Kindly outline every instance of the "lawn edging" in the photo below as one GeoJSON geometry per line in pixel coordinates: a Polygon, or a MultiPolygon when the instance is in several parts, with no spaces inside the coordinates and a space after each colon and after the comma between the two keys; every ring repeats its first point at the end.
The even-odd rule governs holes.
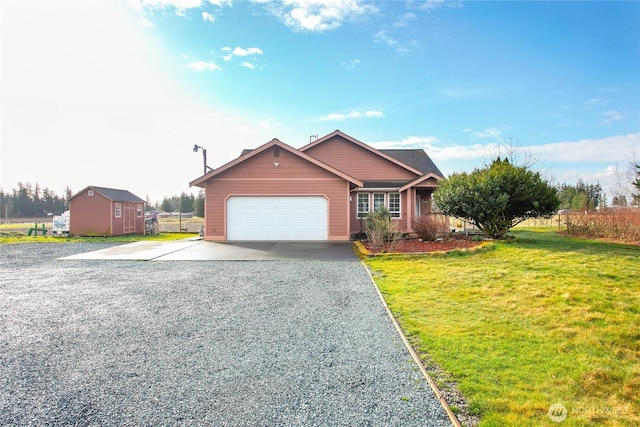
{"type": "MultiPolygon", "coordinates": [[[[445,397],[431,377],[422,361],[410,343],[398,321],[391,310],[388,306],[380,290],[375,282],[367,265],[361,260],[362,265],[368,275],[371,282],[374,287],[379,298],[388,316],[393,324],[405,347],[418,367],[422,375],[425,379],[436,397],[448,416],[454,427],[462,427],[462,425],[449,405],[445,397]]],[[[361,242],[356,242],[358,243],[364,248],[361,242]]]]}
{"type": "Polygon", "coordinates": [[[360,259],[387,256],[413,256],[437,254],[446,254],[454,252],[458,252],[462,253],[478,251],[487,248],[492,245],[492,241],[486,240],[477,245],[469,248],[459,248],[444,250],[421,252],[383,252],[375,253],[368,250],[362,241],[354,241],[353,246],[354,251],[360,259]]]}

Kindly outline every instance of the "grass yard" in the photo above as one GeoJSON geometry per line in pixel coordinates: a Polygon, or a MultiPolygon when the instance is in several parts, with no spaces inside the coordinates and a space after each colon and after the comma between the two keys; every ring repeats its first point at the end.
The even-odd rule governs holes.
{"type": "Polygon", "coordinates": [[[0,244],[36,243],[40,242],[57,243],[92,242],[104,241],[111,242],[123,242],[123,243],[146,240],[160,241],[185,239],[197,235],[204,222],[203,218],[186,218],[181,221],[177,218],[160,218],[158,219],[160,233],[156,235],[141,235],[137,234],[108,237],[56,237],[50,236],[50,231],[52,227],[52,222],[51,218],[37,218],[23,221],[17,219],[12,223],[0,223],[0,244]],[[30,236],[26,235],[29,228],[33,227],[37,223],[40,230],[43,223],[49,232],[47,236],[30,236]]]}
{"type": "Polygon", "coordinates": [[[7,233],[0,230],[0,245],[5,244],[45,243],[89,243],[102,242],[125,243],[147,240],[156,241],[164,241],[179,240],[197,236],[197,233],[160,233],[156,235],[128,235],[108,237],[70,237],[34,236],[29,236],[22,234],[7,233]]]}
{"type": "MultiPolygon", "coordinates": [[[[640,425],[640,247],[562,237],[551,229],[541,230],[530,229],[513,232],[517,239],[512,242],[496,242],[480,251],[418,256],[385,256],[365,260],[388,304],[416,349],[428,363],[436,363],[467,399],[470,412],[481,417],[480,426],[572,426],[595,425],[625,426],[640,425]],[[566,408],[566,419],[560,424],[549,416],[550,406],[560,403],[566,408]]],[[[563,415],[562,408],[551,415],[563,415]]]]}

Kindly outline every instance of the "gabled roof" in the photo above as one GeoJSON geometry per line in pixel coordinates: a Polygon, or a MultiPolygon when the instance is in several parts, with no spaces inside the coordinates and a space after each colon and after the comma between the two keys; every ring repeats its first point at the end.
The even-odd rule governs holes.
{"type": "Polygon", "coordinates": [[[336,136],[339,136],[348,141],[364,149],[389,161],[418,175],[422,175],[426,173],[410,164],[404,162],[386,153],[382,150],[378,150],[338,130],[337,130],[325,136],[324,136],[309,144],[300,148],[300,151],[305,151],[322,143],[336,136]]]}
{"type": "Polygon", "coordinates": [[[142,203],[146,203],[144,200],[133,194],[127,190],[115,189],[103,187],[89,186],[84,189],[70,198],[73,198],[84,192],[86,190],[90,189],[102,195],[108,199],[115,202],[123,202],[142,203]]]}
{"type": "Polygon", "coordinates": [[[380,149],[380,151],[414,168],[419,170],[424,174],[434,173],[434,174],[439,176],[441,180],[444,176],[431,159],[423,149],[380,149]]]}
{"type": "Polygon", "coordinates": [[[400,188],[399,191],[400,192],[404,191],[429,179],[432,178],[437,180],[441,180],[443,178],[442,177],[433,173],[429,173],[419,177],[415,180],[411,181],[400,188]]]}
{"type": "Polygon", "coordinates": [[[274,138],[274,139],[253,150],[243,150],[243,154],[239,157],[216,169],[211,171],[191,182],[189,186],[199,186],[207,180],[219,174],[232,168],[240,163],[244,162],[253,157],[274,146],[277,146],[311,163],[360,187],[364,186],[362,182],[304,153],[274,138]]]}

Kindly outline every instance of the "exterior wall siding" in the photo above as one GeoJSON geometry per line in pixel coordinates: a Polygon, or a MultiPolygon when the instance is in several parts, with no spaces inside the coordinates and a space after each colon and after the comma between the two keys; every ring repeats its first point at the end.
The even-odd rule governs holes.
{"type": "Polygon", "coordinates": [[[144,234],[144,203],[123,202],[114,202],[104,196],[95,190],[92,197],[87,194],[90,189],[86,189],[81,193],[73,197],[70,201],[70,235],[97,236],[107,236],[127,234],[144,234]],[[121,218],[115,218],[115,203],[120,203],[121,207],[121,218]],[[138,207],[143,213],[142,217],[137,216],[138,207]],[[128,219],[126,215],[134,215],[128,219]],[[125,219],[129,220],[126,223],[127,227],[125,227],[125,219]]]}
{"type": "MultiPolygon", "coordinates": [[[[366,191],[355,191],[351,193],[350,212],[351,223],[350,234],[353,235],[363,232],[366,225],[366,219],[357,217],[357,193],[366,193],[370,195],[370,211],[373,209],[373,202],[371,198],[371,194],[375,192],[366,191]]],[[[400,211],[400,218],[393,218],[392,221],[399,230],[407,232],[411,232],[411,230],[408,226],[410,218],[413,218],[414,214],[413,203],[411,206],[411,212],[409,212],[408,201],[407,197],[408,193],[407,191],[400,193],[400,202],[401,206],[400,211]]],[[[374,191],[377,193],[381,193],[381,191],[374,191]]],[[[387,204],[389,199],[385,199],[387,204]]]]}
{"type": "Polygon", "coordinates": [[[269,149],[206,182],[206,213],[205,240],[226,240],[226,200],[232,196],[278,196],[315,195],[327,197],[328,203],[328,240],[347,240],[349,236],[348,196],[349,192],[348,183],[343,179],[283,149],[279,150],[278,157],[274,157],[273,149],[269,149]],[[277,167],[273,163],[278,163],[277,167]]]}
{"type": "Polygon", "coordinates": [[[409,180],[417,178],[417,175],[350,142],[339,136],[335,137],[320,144],[312,147],[305,151],[305,153],[351,176],[360,180],[409,180]]]}
{"type": "Polygon", "coordinates": [[[105,236],[112,235],[112,225],[111,220],[113,215],[111,201],[97,192],[92,196],[88,196],[88,189],[70,200],[70,234],[75,235],[88,235],[105,236]]]}

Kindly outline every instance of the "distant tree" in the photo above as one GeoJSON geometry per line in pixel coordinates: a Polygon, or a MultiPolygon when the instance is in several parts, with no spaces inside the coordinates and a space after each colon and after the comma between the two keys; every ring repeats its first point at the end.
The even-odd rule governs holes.
{"type": "Polygon", "coordinates": [[[576,211],[592,211],[604,206],[606,199],[602,188],[600,184],[592,184],[586,183],[579,179],[575,186],[564,184],[558,186],[558,195],[560,202],[560,209],[568,209],[576,211]]]}
{"type": "Polygon", "coordinates": [[[173,212],[171,200],[166,197],[164,197],[161,203],[160,208],[162,211],[167,212],[173,212]]]}
{"type": "Polygon", "coordinates": [[[194,209],[194,197],[192,194],[188,194],[184,192],[183,192],[180,197],[180,202],[179,200],[180,208],[181,212],[192,212],[194,209]]]}
{"type": "Polygon", "coordinates": [[[471,173],[457,173],[442,181],[434,196],[434,200],[438,208],[445,214],[464,219],[474,224],[488,236],[497,239],[503,239],[511,227],[529,218],[540,217],[548,217],[556,213],[559,203],[556,189],[543,180],[538,172],[534,172],[525,166],[514,166],[506,158],[502,160],[498,157],[491,165],[475,170],[471,173]]]}
{"type": "Polygon", "coordinates": [[[194,201],[194,214],[195,216],[203,218],[204,216],[205,209],[205,205],[204,190],[201,189],[198,194],[194,201]]]}
{"type": "Polygon", "coordinates": [[[614,196],[612,200],[612,205],[615,206],[620,206],[624,207],[628,206],[628,204],[627,199],[625,195],[621,195],[619,196],[614,196]]]}

